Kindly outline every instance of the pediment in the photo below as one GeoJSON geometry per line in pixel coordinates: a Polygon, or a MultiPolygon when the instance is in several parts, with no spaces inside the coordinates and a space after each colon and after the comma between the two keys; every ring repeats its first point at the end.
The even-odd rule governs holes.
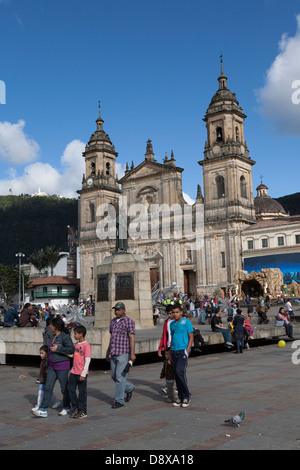
{"type": "Polygon", "coordinates": [[[155,162],[149,161],[143,161],[140,165],[126,172],[124,176],[119,180],[119,183],[122,184],[125,182],[142,178],[152,178],[156,176],[160,177],[164,173],[168,173],[172,172],[172,173],[180,171],[181,172],[184,170],[180,168],[172,165],[167,165],[155,162]]]}

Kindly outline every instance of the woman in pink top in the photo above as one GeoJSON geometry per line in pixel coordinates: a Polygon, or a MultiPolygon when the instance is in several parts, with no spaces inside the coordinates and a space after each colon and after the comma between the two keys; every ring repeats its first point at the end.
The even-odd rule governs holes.
{"type": "Polygon", "coordinates": [[[280,321],[284,321],[284,324],[287,336],[293,340],[294,340],[293,335],[293,327],[290,321],[290,317],[288,311],[286,311],[284,307],[281,307],[277,316],[277,319],[280,321]]]}

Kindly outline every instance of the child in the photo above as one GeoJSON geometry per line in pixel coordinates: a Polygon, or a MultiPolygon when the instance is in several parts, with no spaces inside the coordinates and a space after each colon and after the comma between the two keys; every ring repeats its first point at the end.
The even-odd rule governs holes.
{"type": "Polygon", "coordinates": [[[252,328],[250,323],[251,317],[252,316],[248,314],[246,317],[245,325],[245,329],[248,331],[249,335],[249,339],[253,339],[253,328],[252,328]]]}
{"type": "MultiPolygon", "coordinates": [[[[48,345],[44,345],[40,347],[40,353],[41,361],[40,365],[39,384],[39,390],[38,394],[37,405],[31,410],[33,411],[37,411],[42,402],[43,397],[48,369],[48,345]]],[[[52,407],[54,409],[58,408],[60,404],[60,402],[54,393],[53,392],[52,397],[53,398],[55,403],[52,407]]]]}
{"type": "Polygon", "coordinates": [[[161,358],[164,350],[164,363],[161,372],[160,377],[161,379],[165,378],[166,382],[166,386],[163,390],[167,395],[167,402],[172,403],[178,399],[177,391],[175,388],[175,377],[173,369],[173,366],[169,363],[171,358],[170,347],[170,340],[171,342],[170,333],[170,325],[172,321],[174,321],[173,309],[173,305],[169,305],[166,307],[166,311],[168,318],[165,322],[163,327],[163,331],[161,341],[159,347],[158,354],[161,358]]]}
{"type": "Polygon", "coordinates": [[[69,395],[71,402],[72,409],[69,416],[76,419],[81,419],[87,417],[87,378],[89,366],[91,359],[91,346],[85,339],[86,333],[86,329],[83,325],[79,325],[74,328],[74,337],[76,341],[73,359],[73,366],[70,372],[68,387],[69,395]],[[78,398],[76,393],[78,387],[78,398]]]}

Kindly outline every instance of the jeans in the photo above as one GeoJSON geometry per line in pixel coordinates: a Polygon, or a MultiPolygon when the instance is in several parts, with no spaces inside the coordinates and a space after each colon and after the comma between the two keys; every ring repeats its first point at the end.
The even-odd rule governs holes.
{"type": "Polygon", "coordinates": [[[125,353],[119,356],[113,355],[111,356],[110,360],[111,376],[116,385],[115,390],[115,402],[119,402],[120,404],[124,404],[124,397],[125,393],[131,392],[134,388],[132,384],[127,381],[127,374],[124,370],[129,360],[129,353],[125,353]]]}
{"type": "Polygon", "coordinates": [[[201,322],[204,323],[205,323],[207,316],[207,315],[204,311],[201,315],[201,322]]]}
{"type": "Polygon", "coordinates": [[[71,403],[73,409],[77,409],[81,411],[87,412],[87,375],[84,381],[80,381],[80,375],[76,375],[71,373],[69,379],[68,387],[68,391],[71,403]],[[76,391],[78,387],[78,398],[76,391]]]}
{"type": "Polygon", "coordinates": [[[289,337],[293,337],[293,327],[291,323],[286,323],[284,324],[286,332],[286,333],[288,336],[289,337]]]}
{"type": "Polygon", "coordinates": [[[64,370],[60,371],[49,368],[48,371],[47,378],[45,386],[43,399],[39,409],[46,411],[49,406],[51,400],[54,387],[57,379],[59,381],[61,388],[61,392],[63,396],[63,409],[70,408],[70,400],[68,392],[68,386],[67,388],[68,380],[69,370],[64,370]]]}
{"type": "Polygon", "coordinates": [[[171,351],[171,359],[175,375],[177,389],[178,393],[178,397],[181,402],[185,399],[189,400],[191,395],[188,386],[186,375],[186,371],[188,363],[188,358],[184,350],[179,350],[177,351],[171,351]]]}
{"type": "Polygon", "coordinates": [[[229,329],[226,330],[218,328],[217,326],[215,329],[215,332],[223,333],[222,334],[224,338],[225,343],[231,343],[231,334],[229,329]]]}

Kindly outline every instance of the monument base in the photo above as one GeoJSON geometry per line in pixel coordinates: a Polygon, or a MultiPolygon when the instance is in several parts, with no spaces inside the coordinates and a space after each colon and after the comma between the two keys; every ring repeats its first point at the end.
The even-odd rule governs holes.
{"type": "Polygon", "coordinates": [[[95,321],[94,325],[96,328],[109,326],[111,319],[115,317],[114,309],[112,309],[117,302],[123,302],[126,307],[126,314],[135,321],[136,328],[140,328],[153,327],[153,315],[150,276],[150,270],[147,262],[140,256],[135,254],[122,252],[116,252],[110,256],[106,257],[101,264],[97,268],[97,278],[98,286],[95,307],[95,321]]]}

